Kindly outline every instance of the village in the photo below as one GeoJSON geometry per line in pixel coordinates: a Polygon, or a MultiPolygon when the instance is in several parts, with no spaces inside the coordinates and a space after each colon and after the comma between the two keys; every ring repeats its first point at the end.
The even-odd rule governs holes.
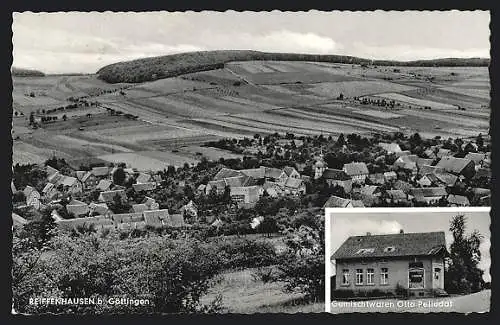
{"type": "Polygon", "coordinates": [[[238,215],[254,212],[246,222],[250,232],[252,217],[261,222],[263,218],[255,207],[263,200],[280,200],[287,197],[299,201],[303,210],[333,207],[422,206],[486,206],[490,204],[491,155],[489,137],[481,135],[470,139],[423,139],[417,134],[406,136],[401,133],[378,135],[365,139],[355,134],[341,135],[334,141],[331,136],[296,137],[292,134],[276,134],[263,137],[257,134],[251,139],[226,139],[205,145],[245,154],[244,159],[222,159],[209,162],[205,157],[197,166],[186,164],[182,167],[156,171],[139,171],[123,164],[102,166],[81,166],[80,170],[72,168],[62,159],[52,158],[43,165],[13,166],[14,174],[12,186],[15,220],[30,220],[35,212],[50,207],[52,217],[61,229],[75,229],[79,227],[112,228],[121,230],[142,229],[147,227],[186,228],[196,225],[223,227],[224,220],[241,219],[238,215]],[[37,176],[27,181],[24,173],[37,176]]]}

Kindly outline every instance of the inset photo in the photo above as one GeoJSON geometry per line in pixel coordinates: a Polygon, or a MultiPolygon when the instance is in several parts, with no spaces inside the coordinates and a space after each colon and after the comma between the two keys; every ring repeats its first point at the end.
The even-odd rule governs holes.
{"type": "Polygon", "coordinates": [[[397,312],[423,313],[434,312],[478,313],[489,312],[491,292],[490,255],[490,208],[386,208],[362,209],[327,209],[325,218],[326,270],[326,311],[333,313],[374,313],[397,312]]]}

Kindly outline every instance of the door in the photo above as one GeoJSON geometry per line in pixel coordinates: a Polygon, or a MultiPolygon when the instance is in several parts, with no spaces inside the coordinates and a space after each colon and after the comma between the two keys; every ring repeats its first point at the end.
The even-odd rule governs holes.
{"type": "Polygon", "coordinates": [[[433,267],[432,288],[435,289],[444,289],[444,273],[442,265],[434,265],[433,267]]]}

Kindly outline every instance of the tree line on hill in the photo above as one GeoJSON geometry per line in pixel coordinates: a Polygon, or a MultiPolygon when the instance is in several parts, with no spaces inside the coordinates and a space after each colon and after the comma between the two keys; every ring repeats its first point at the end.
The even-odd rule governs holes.
{"type": "Polygon", "coordinates": [[[274,53],[244,50],[230,50],[226,51],[208,51],[190,52],[115,63],[104,67],[98,70],[97,74],[100,79],[110,83],[117,83],[122,82],[137,83],[178,76],[184,74],[224,68],[225,63],[236,61],[256,61],[260,60],[271,61],[302,61],[359,64],[368,64],[398,66],[425,66],[429,67],[440,66],[489,66],[489,59],[476,58],[472,59],[457,59],[453,58],[430,60],[407,61],[371,60],[349,56],[335,55],[323,55],[288,53],[274,53]]]}

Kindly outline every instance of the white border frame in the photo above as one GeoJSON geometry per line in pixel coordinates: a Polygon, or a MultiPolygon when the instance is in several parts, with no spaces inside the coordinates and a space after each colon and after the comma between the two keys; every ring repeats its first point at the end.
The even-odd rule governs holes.
{"type": "MultiPolygon", "coordinates": [[[[330,253],[331,247],[330,238],[331,228],[330,230],[331,222],[329,216],[333,213],[340,213],[344,214],[355,213],[359,214],[362,213],[366,214],[373,213],[390,213],[395,212],[400,213],[439,212],[489,212],[491,217],[491,207],[428,207],[406,208],[401,208],[397,207],[391,208],[380,208],[376,207],[374,208],[326,208],[325,211],[325,287],[325,312],[331,313],[331,270],[330,253]]],[[[490,229],[490,237],[492,235],[490,229]]]]}

